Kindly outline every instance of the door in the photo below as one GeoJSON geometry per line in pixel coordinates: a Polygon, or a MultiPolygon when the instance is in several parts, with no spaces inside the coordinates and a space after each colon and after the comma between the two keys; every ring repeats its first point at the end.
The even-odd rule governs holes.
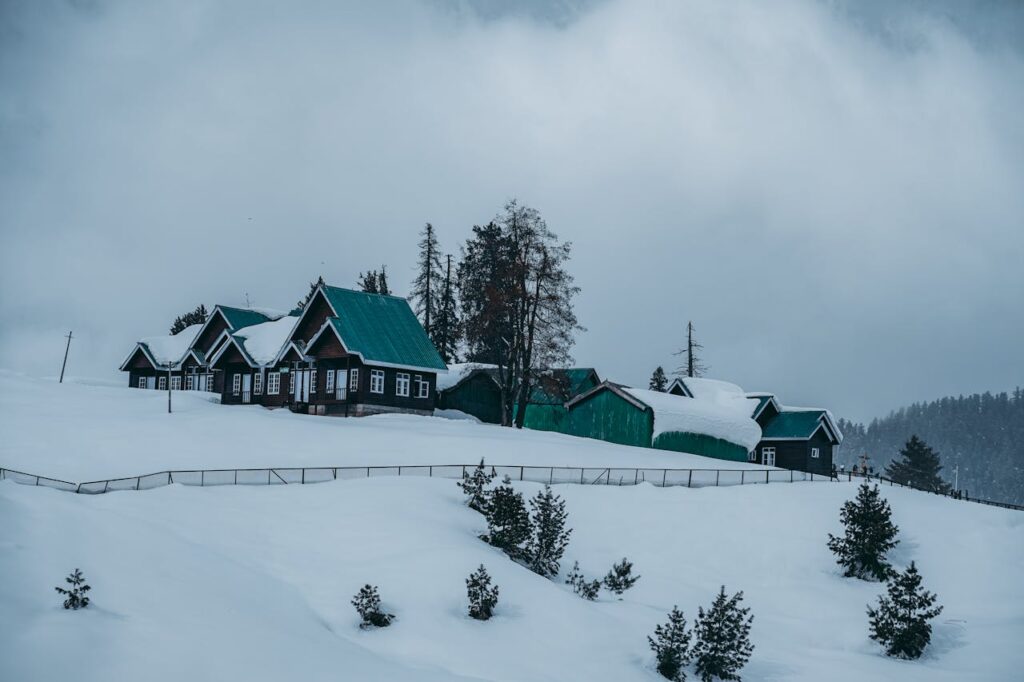
{"type": "Polygon", "coordinates": [[[763,447],[762,450],[763,460],[762,464],[774,467],[775,465],[775,447],[763,447]]]}
{"type": "Polygon", "coordinates": [[[242,403],[246,404],[251,402],[251,396],[252,374],[247,373],[242,376],[242,403]]]}
{"type": "Polygon", "coordinates": [[[155,389],[156,384],[156,380],[155,376],[151,376],[146,378],[146,389],[155,389]]]}
{"type": "Polygon", "coordinates": [[[311,377],[311,372],[308,370],[298,370],[294,372],[294,399],[296,403],[309,403],[309,393],[311,377]]]}
{"type": "Polygon", "coordinates": [[[346,397],[346,391],[348,383],[348,375],[346,370],[339,369],[336,373],[335,392],[335,398],[338,400],[344,400],[346,397]]]}

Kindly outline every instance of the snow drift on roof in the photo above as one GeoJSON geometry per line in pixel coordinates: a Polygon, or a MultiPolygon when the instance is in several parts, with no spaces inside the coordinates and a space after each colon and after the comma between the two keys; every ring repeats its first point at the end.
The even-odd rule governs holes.
{"type": "Polygon", "coordinates": [[[146,347],[153,358],[158,364],[178,363],[184,357],[199,331],[203,325],[197,324],[187,327],[177,334],[173,335],[144,337],[138,341],[146,347]]]}
{"type": "Polygon", "coordinates": [[[627,393],[651,407],[654,413],[653,438],[665,432],[683,432],[707,435],[740,445],[750,450],[761,440],[761,429],[750,416],[750,409],[747,397],[738,386],[725,382],[703,379],[687,379],[686,383],[695,396],[691,398],[643,389],[623,388],[627,393]]]}
{"type": "Polygon", "coordinates": [[[258,324],[243,328],[233,334],[253,361],[261,366],[272,364],[278,353],[287,341],[295,322],[296,318],[286,316],[273,321],[258,324]]]}
{"type": "Polygon", "coordinates": [[[458,363],[448,364],[448,374],[438,374],[436,381],[436,390],[441,391],[446,390],[454,386],[468,376],[470,372],[476,369],[497,369],[496,365],[481,363],[470,363],[458,363]]]}

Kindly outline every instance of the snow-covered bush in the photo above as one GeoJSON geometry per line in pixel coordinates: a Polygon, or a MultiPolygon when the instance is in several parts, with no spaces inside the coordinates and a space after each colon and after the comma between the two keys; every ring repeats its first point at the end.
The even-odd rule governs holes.
{"type": "Polygon", "coordinates": [[[489,620],[493,615],[493,611],[497,603],[499,590],[498,585],[491,587],[491,579],[482,563],[479,568],[466,579],[469,606],[468,608],[470,617],[479,620],[489,620]]]}
{"type": "Polygon", "coordinates": [[[572,530],[565,527],[567,516],[565,509],[565,502],[561,497],[554,494],[549,486],[545,485],[543,490],[530,500],[532,511],[531,521],[533,529],[533,534],[527,552],[529,566],[535,573],[547,577],[557,576],[560,568],[560,561],[567,547],[572,530]]]}
{"type": "Polygon", "coordinates": [[[614,565],[605,577],[603,583],[606,588],[617,595],[621,595],[625,591],[632,587],[637,582],[641,576],[634,576],[632,573],[632,563],[625,558],[620,563],[614,565]]]}
{"type": "Polygon", "coordinates": [[[489,504],[489,494],[488,487],[496,475],[492,470],[489,474],[485,466],[483,458],[478,466],[473,469],[472,473],[464,471],[462,480],[457,483],[466,496],[466,505],[486,515],[489,504]]]}
{"type": "Polygon", "coordinates": [[[59,587],[55,587],[56,592],[65,596],[66,598],[63,603],[64,609],[76,610],[86,607],[90,603],[90,599],[84,594],[91,590],[91,587],[85,583],[85,578],[77,567],[70,575],[65,578],[66,582],[71,587],[67,589],[59,587]]]}
{"type": "Polygon", "coordinates": [[[530,540],[532,533],[531,523],[522,494],[513,489],[510,479],[506,476],[501,485],[492,491],[487,511],[488,533],[485,539],[492,545],[501,549],[514,559],[525,559],[527,555],[527,544],[530,540]]]}
{"type": "Polygon", "coordinates": [[[936,595],[921,589],[921,577],[912,561],[909,567],[904,573],[895,573],[890,579],[887,586],[888,596],[880,596],[877,609],[868,608],[870,624],[870,637],[885,647],[887,655],[905,659],[918,659],[931,640],[931,625],[928,621],[942,613],[943,606],[935,606],[936,595]]]}
{"type": "Polygon", "coordinates": [[[696,671],[703,682],[709,682],[714,678],[739,681],[740,677],[738,673],[749,660],[754,648],[748,637],[753,617],[749,612],[749,608],[743,608],[739,605],[743,596],[742,590],[731,597],[726,597],[723,586],[707,613],[700,607],[694,629],[697,639],[692,654],[696,662],[696,671]]]}
{"type": "Polygon", "coordinates": [[[656,657],[658,672],[666,678],[675,682],[681,682],[687,678],[683,667],[690,661],[690,653],[689,649],[691,634],[686,628],[686,621],[683,613],[675,605],[669,615],[668,623],[656,626],[654,637],[648,636],[648,642],[656,657]]]}
{"type": "Polygon", "coordinates": [[[573,587],[574,592],[583,598],[592,601],[597,598],[601,585],[601,581],[596,579],[592,580],[587,580],[581,571],[577,560],[574,564],[569,574],[566,579],[566,583],[573,587]]]}
{"type": "Polygon", "coordinates": [[[377,587],[366,584],[355,596],[351,602],[359,614],[362,620],[360,627],[364,629],[371,627],[387,627],[392,621],[395,615],[386,613],[381,610],[381,601],[377,587]]]}
{"type": "Polygon", "coordinates": [[[886,558],[886,553],[898,544],[896,537],[899,529],[891,522],[891,510],[887,501],[882,497],[877,485],[871,487],[865,482],[858,489],[856,499],[845,502],[841,509],[840,518],[844,526],[844,537],[837,537],[829,534],[828,547],[836,556],[837,563],[842,566],[844,576],[877,581],[885,581],[893,569],[886,558]]]}

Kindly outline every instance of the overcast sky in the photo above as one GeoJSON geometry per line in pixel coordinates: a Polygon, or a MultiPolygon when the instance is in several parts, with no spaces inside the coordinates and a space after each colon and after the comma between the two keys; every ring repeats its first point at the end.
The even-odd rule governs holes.
{"type": "Polygon", "coordinates": [[[395,290],[408,292],[418,231],[427,220],[437,227],[444,248],[456,254],[473,224],[486,222],[512,197],[539,209],[555,232],[574,243],[573,271],[582,290],[576,310],[587,331],[579,336],[574,359],[615,380],[644,386],[654,366],[674,367],[686,320],[694,320],[712,376],[778,394],[785,403],[828,405],[838,414],[863,420],[912,401],[1024,385],[1024,3],[666,2],[637,1],[524,3],[429,0],[391,3],[122,2],[0,2],[0,366],[46,377],[59,372],[65,332],[74,329],[69,373],[111,377],[137,337],[165,332],[173,318],[200,302],[290,308],[319,273],[333,284],[352,286],[359,271],[386,264],[395,290]]]}

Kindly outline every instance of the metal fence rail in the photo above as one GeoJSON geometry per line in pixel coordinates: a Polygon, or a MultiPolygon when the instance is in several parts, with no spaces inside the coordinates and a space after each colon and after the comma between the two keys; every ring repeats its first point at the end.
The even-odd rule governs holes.
{"type": "MultiPolygon", "coordinates": [[[[421,465],[220,469],[172,470],[135,476],[76,483],[0,467],[0,478],[26,485],[46,487],[83,494],[97,494],[128,490],[147,490],[174,484],[194,486],[307,484],[382,476],[412,476],[459,479],[478,465],[474,464],[450,464],[446,465],[421,465]]],[[[552,484],[603,485],[626,486],[648,483],[658,487],[683,487],[696,488],[778,483],[813,482],[859,478],[893,486],[921,490],[880,476],[843,472],[836,478],[825,475],[784,469],[680,469],[589,467],[552,467],[517,465],[493,465],[488,467],[498,478],[507,476],[513,480],[552,484]]],[[[1023,505],[968,497],[964,494],[933,493],[960,500],[1023,511],[1023,505]]]]}

